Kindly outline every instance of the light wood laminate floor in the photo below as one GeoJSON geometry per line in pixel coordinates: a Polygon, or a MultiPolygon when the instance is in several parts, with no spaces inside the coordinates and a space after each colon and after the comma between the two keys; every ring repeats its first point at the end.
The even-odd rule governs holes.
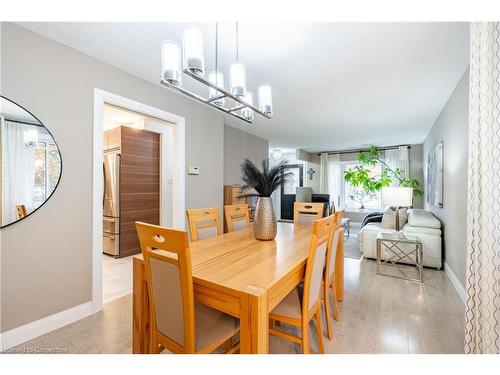
{"type": "MultiPolygon", "coordinates": [[[[334,323],[334,338],[333,343],[325,339],[325,349],[329,353],[463,353],[464,329],[464,307],[444,272],[430,269],[424,269],[424,284],[420,285],[395,278],[376,275],[375,261],[363,259],[359,260],[345,258],[345,301],[339,304],[341,319],[334,323]]],[[[70,353],[131,353],[131,296],[129,295],[104,305],[103,311],[14,348],[13,352],[51,352],[56,351],[70,353]]],[[[300,349],[298,345],[275,337],[270,337],[270,353],[299,353],[300,349]]],[[[311,348],[316,349],[317,337],[311,337],[311,348]]]]}
{"type": "Polygon", "coordinates": [[[132,262],[133,256],[116,259],[109,255],[103,254],[103,303],[107,303],[124,296],[132,293],[132,262]]]}

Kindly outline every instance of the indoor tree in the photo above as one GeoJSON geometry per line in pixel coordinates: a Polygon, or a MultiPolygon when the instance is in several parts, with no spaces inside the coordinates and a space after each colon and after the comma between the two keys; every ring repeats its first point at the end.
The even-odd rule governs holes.
{"type": "Polygon", "coordinates": [[[392,169],[382,158],[380,152],[375,146],[371,146],[367,153],[360,153],[359,158],[361,165],[349,169],[344,172],[344,180],[350,183],[355,189],[354,193],[349,197],[353,200],[359,203],[363,209],[365,202],[372,199],[376,196],[376,192],[380,191],[384,187],[390,186],[395,182],[402,187],[412,187],[414,196],[423,196],[423,191],[418,180],[410,178],[402,178],[400,168],[392,169]],[[384,166],[383,170],[380,176],[372,176],[371,172],[371,168],[379,163],[384,166]]]}

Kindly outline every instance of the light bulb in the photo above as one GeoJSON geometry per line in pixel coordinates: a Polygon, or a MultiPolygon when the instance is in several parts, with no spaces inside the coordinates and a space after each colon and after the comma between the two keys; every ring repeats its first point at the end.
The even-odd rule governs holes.
{"type": "MultiPolygon", "coordinates": [[[[254,111],[251,109],[246,107],[241,110],[241,115],[246,119],[250,121],[253,121],[254,119],[254,111]]],[[[243,99],[248,104],[253,105],[253,95],[251,92],[247,91],[243,99]]]]}
{"type": "Polygon", "coordinates": [[[245,65],[238,61],[230,65],[230,88],[233,95],[240,97],[244,97],[246,92],[246,76],[245,65]]]}
{"type": "Polygon", "coordinates": [[[176,42],[172,41],[164,41],[162,44],[162,80],[172,85],[177,86],[181,86],[181,79],[180,56],[180,47],[176,42]]]}
{"type": "Polygon", "coordinates": [[[203,76],[205,72],[204,61],[204,55],[203,36],[200,30],[193,28],[188,28],[184,30],[183,37],[183,49],[184,67],[193,73],[198,75],[203,76]]]}
{"type": "Polygon", "coordinates": [[[273,114],[272,99],[272,95],[271,86],[269,85],[262,85],[258,87],[258,92],[259,106],[261,111],[267,115],[271,116],[273,114]]]}
{"type": "Polygon", "coordinates": [[[38,130],[36,129],[28,129],[30,130],[25,130],[23,134],[24,140],[24,146],[30,148],[36,147],[38,143],[38,130]]]}
{"type": "MultiPolygon", "coordinates": [[[[218,71],[213,71],[209,73],[209,78],[208,78],[210,82],[221,88],[224,88],[224,76],[222,72],[218,71]]],[[[209,88],[209,99],[212,99],[217,97],[221,95],[221,93],[217,91],[217,90],[210,87],[209,88]]],[[[218,106],[224,106],[225,102],[225,98],[221,98],[210,102],[218,106]]]]}

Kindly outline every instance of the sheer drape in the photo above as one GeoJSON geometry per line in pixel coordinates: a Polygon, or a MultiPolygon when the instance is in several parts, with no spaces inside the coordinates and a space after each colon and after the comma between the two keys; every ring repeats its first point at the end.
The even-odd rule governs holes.
{"type": "MultiPolygon", "coordinates": [[[[400,169],[400,178],[404,179],[406,178],[410,178],[409,155],[409,151],[407,146],[401,146],[396,149],[390,149],[384,151],[384,160],[391,169],[393,170],[400,169]]],[[[392,186],[399,186],[399,180],[394,177],[392,186]]]]}
{"type": "MultiPolygon", "coordinates": [[[[388,166],[390,169],[395,170],[400,167],[400,161],[399,150],[397,149],[389,149],[384,151],[384,161],[388,166]]],[[[398,180],[394,178],[392,183],[392,187],[393,186],[397,187],[399,185],[399,181],[398,180]]]]}
{"type": "Polygon", "coordinates": [[[329,172],[328,157],[328,153],[322,153],[320,156],[320,185],[319,189],[321,194],[328,194],[329,190],[329,172]]]}
{"type": "Polygon", "coordinates": [[[33,202],[35,179],[35,149],[25,147],[24,142],[24,134],[25,130],[33,129],[33,126],[16,123],[8,121],[4,121],[4,125],[2,141],[2,175],[3,192],[2,223],[9,223],[17,220],[16,205],[25,205],[28,211],[31,211],[33,207],[33,202]]]}
{"type": "Polygon", "coordinates": [[[341,185],[343,181],[343,176],[341,175],[340,162],[340,154],[333,154],[328,156],[329,173],[328,194],[330,194],[330,201],[334,204],[337,209],[340,204],[340,195],[341,185]]]}
{"type": "Polygon", "coordinates": [[[500,27],[500,23],[471,23],[471,48],[469,114],[468,173],[467,251],[466,303],[465,346],[465,353],[500,353],[500,157],[500,27]]]}

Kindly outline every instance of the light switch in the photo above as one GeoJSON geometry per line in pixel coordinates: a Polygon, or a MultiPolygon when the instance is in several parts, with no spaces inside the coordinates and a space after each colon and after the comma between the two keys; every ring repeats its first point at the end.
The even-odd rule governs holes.
{"type": "Polygon", "coordinates": [[[199,175],[200,171],[199,173],[199,167],[189,166],[188,170],[188,174],[191,175],[199,175]]]}

